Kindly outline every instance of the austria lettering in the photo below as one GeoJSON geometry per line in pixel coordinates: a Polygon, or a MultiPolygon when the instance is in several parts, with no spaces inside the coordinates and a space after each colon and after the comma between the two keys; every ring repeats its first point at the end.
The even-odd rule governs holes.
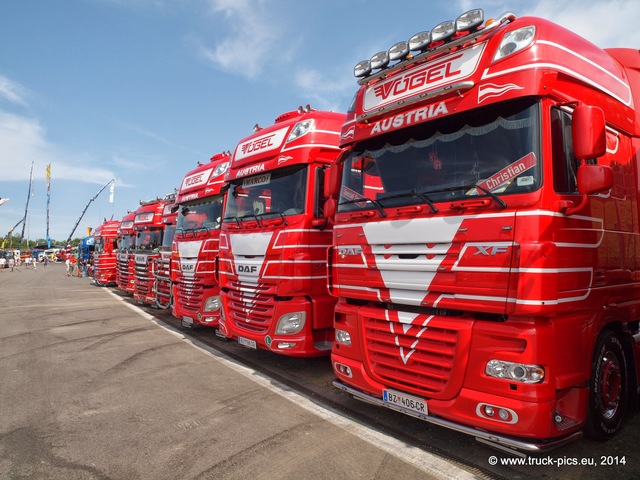
{"type": "Polygon", "coordinates": [[[427,107],[423,107],[388,118],[383,119],[375,123],[371,130],[370,135],[372,135],[409,126],[415,123],[420,123],[435,117],[448,114],[448,110],[445,103],[442,102],[438,104],[433,104],[427,107]]]}

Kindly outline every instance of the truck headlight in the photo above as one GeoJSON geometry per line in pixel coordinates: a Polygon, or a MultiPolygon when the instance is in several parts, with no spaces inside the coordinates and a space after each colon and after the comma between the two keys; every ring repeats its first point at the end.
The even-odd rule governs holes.
{"type": "Polygon", "coordinates": [[[535,36],[535,26],[529,26],[514,30],[505,34],[494,56],[493,61],[499,60],[522,50],[533,43],[535,36]]]}
{"type": "Polygon", "coordinates": [[[205,312],[213,312],[219,310],[221,306],[220,300],[220,296],[213,296],[208,298],[205,302],[204,309],[205,312]]]}
{"type": "Polygon", "coordinates": [[[293,312],[281,316],[277,323],[276,330],[276,334],[296,334],[300,332],[303,328],[305,324],[306,318],[306,312],[293,312]]]}
{"type": "Polygon", "coordinates": [[[533,365],[516,363],[492,359],[486,365],[485,370],[485,374],[492,377],[532,384],[533,383],[541,383],[544,379],[545,375],[545,371],[543,367],[539,365],[533,365]]]}
{"type": "Polygon", "coordinates": [[[313,119],[308,119],[299,122],[295,124],[290,133],[285,143],[289,143],[301,137],[313,129],[315,123],[313,119]]]}
{"type": "Polygon", "coordinates": [[[338,343],[343,344],[347,346],[351,346],[351,340],[349,332],[343,330],[337,329],[335,331],[335,341],[338,343]]]}

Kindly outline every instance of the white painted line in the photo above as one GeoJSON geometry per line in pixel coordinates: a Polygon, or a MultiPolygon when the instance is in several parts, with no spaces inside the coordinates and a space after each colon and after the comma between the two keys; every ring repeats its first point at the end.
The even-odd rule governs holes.
{"type": "Polygon", "coordinates": [[[138,307],[127,302],[121,297],[108,290],[109,294],[118,299],[128,307],[143,317],[189,344],[229,368],[270,391],[279,395],[337,427],[342,429],[390,455],[395,457],[413,466],[434,478],[446,480],[453,478],[460,479],[478,479],[479,477],[446,461],[440,457],[417,448],[363,425],[340,414],[329,408],[320,406],[312,402],[305,397],[290,390],[284,385],[235,361],[218,351],[212,350],[202,343],[188,337],[172,327],[162,323],[153,316],[138,307]]]}

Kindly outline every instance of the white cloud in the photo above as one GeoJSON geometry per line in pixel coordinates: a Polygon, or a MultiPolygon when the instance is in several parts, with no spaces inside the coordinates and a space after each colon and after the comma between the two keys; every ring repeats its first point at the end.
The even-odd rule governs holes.
{"type": "Polygon", "coordinates": [[[114,173],[104,168],[94,166],[96,162],[91,156],[80,154],[69,154],[61,151],[46,140],[45,130],[37,120],[17,115],[0,110],[0,165],[0,169],[3,173],[3,181],[23,181],[29,179],[30,164],[34,160],[34,179],[37,171],[42,173],[37,175],[43,178],[46,164],[52,164],[52,177],[59,179],[76,181],[87,183],[103,184],[115,177],[114,173]]]}
{"type": "Polygon", "coordinates": [[[640,16],[640,3],[635,0],[610,0],[606,2],[567,0],[544,0],[535,3],[534,7],[527,10],[530,14],[551,20],[577,33],[602,48],[617,47],[625,47],[636,48],[640,43],[640,32],[637,27],[637,21],[640,16]]]}
{"type": "MultiPolygon", "coordinates": [[[[336,110],[342,102],[345,96],[352,95],[355,90],[356,84],[353,77],[348,75],[342,75],[338,77],[329,78],[326,74],[314,69],[307,69],[296,72],[294,80],[296,86],[300,91],[300,95],[308,99],[313,102],[312,107],[327,110],[336,110]]],[[[344,72],[350,72],[348,68],[342,69],[341,74],[344,72]]]]}
{"type": "Polygon", "coordinates": [[[277,47],[279,36],[277,32],[281,31],[263,0],[210,0],[210,10],[213,15],[222,15],[225,20],[223,24],[230,29],[228,36],[216,42],[214,48],[209,48],[200,42],[196,41],[202,55],[221,70],[239,75],[249,79],[258,77],[266,65],[282,53],[277,47]]]}
{"type": "MultiPolygon", "coordinates": [[[[637,20],[640,16],[640,3],[636,0],[610,0],[606,2],[599,0],[524,0],[518,2],[509,2],[501,0],[486,0],[483,5],[485,15],[496,16],[509,11],[519,16],[537,16],[554,22],[576,33],[602,48],[619,47],[637,48],[640,43],[640,31],[637,27],[637,20]]],[[[461,0],[456,3],[460,13],[479,6],[472,0],[461,0]]]]}
{"type": "Polygon", "coordinates": [[[25,98],[27,95],[27,90],[22,86],[16,82],[13,81],[4,75],[0,75],[0,97],[14,104],[25,106],[27,105],[25,98]]]}

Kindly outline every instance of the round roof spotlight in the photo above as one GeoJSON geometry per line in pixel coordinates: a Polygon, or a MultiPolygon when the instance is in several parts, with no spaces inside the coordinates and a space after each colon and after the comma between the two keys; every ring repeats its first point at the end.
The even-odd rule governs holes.
{"type": "Polygon", "coordinates": [[[395,44],[390,48],[388,52],[390,61],[402,60],[406,58],[409,53],[409,45],[407,41],[402,41],[395,44]]]}
{"type": "Polygon", "coordinates": [[[369,60],[364,60],[355,65],[354,70],[354,76],[359,78],[368,76],[371,72],[371,65],[369,60]]]}
{"type": "Polygon", "coordinates": [[[410,38],[408,43],[410,51],[420,51],[424,50],[428,47],[431,42],[431,31],[424,31],[415,34],[410,38]]]}
{"type": "Polygon", "coordinates": [[[371,68],[374,69],[382,69],[386,67],[389,63],[389,53],[386,51],[382,51],[373,55],[370,60],[371,68]]]}
{"type": "Polygon", "coordinates": [[[456,32],[455,25],[455,21],[446,21],[439,24],[432,29],[431,33],[432,41],[435,42],[442,41],[446,41],[450,39],[456,32]]]}
{"type": "Polygon", "coordinates": [[[478,27],[482,25],[484,21],[484,14],[482,9],[475,9],[466,12],[461,15],[456,19],[455,23],[456,27],[456,31],[474,31],[478,29],[478,27]]]}

